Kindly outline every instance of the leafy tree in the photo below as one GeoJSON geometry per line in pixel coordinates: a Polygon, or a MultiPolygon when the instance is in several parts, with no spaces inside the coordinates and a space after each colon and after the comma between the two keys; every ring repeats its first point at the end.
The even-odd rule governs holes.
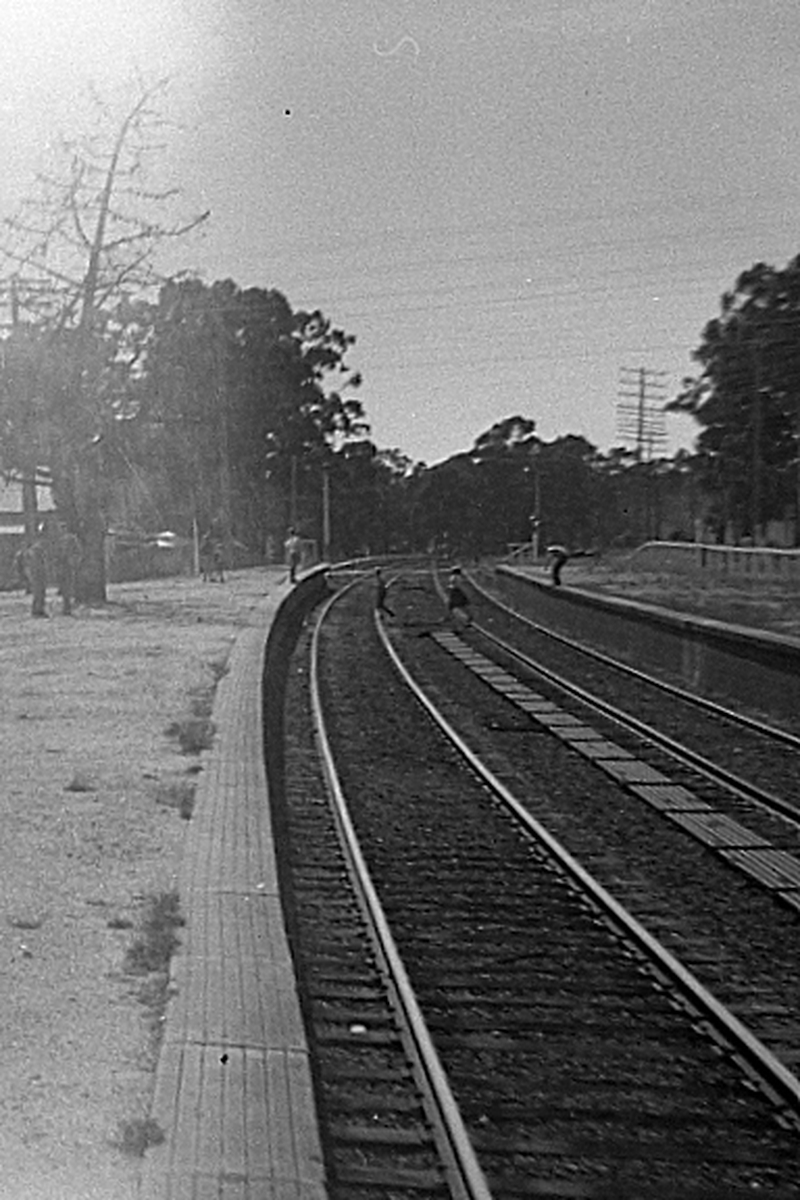
{"type": "Polygon", "coordinates": [[[598,543],[603,535],[599,517],[602,511],[600,466],[602,458],[596,448],[582,436],[569,434],[542,445],[539,459],[541,510],[543,543],[562,543],[572,548],[587,548],[598,543]]]}
{"type": "Polygon", "coordinates": [[[387,489],[384,469],[377,448],[371,440],[363,438],[346,443],[329,459],[330,495],[332,543],[338,556],[349,557],[365,553],[386,553],[391,539],[388,523],[387,489]]]}
{"type": "Polygon", "coordinates": [[[384,523],[387,551],[398,551],[415,549],[418,545],[419,508],[415,499],[415,484],[424,468],[422,463],[415,463],[398,448],[378,450],[375,457],[381,500],[380,509],[384,523]]]}
{"type": "Polygon", "coordinates": [[[216,527],[221,535],[235,537],[257,549],[263,547],[269,516],[264,507],[267,478],[281,495],[310,491],[321,500],[323,472],[334,470],[335,447],[363,435],[365,428],[361,403],[326,385],[331,372],[344,377],[345,385],[358,386],[359,377],[348,372],[344,356],[355,339],[332,326],[320,313],[295,312],[280,291],[255,288],[241,290],[231,279],[206,285],[195,278],[168,283],[143,319],[149,324],[137,390],[138,455],[144,469],[149,464],[162,512],[169,512],[171,525],[216,527]]]}
{"type": "Polygon", "coordinates": [[[6,378],[4,414],[7,434],[10,420],[16,434],[4,442],[4,459],[25,476],[40,453],[51,474],[56,503],[84,544],[79,598],[97,603],[105,599],[104,545],[112,483],[120,465],[121,440],[118,426],[127,414],[127,388],[142,351],[130,329],[131,299],[155,284],[154,254],[165,241],[183,236],[208,216],[166,223],[161,219],[175,192],[147,186],[149,161],[156,144],[166,80],[144,88],[121,116],[97,99],[95,125],[85,136],[60,141],[52,169],[37,176],[35,191],[5,223],[5,237],[0,249],[7,262],[14,302],[11,340],[23,338],[36,346],[34,431],[19,420],[20,394],[6,378]]]}
{"type": "Polygon", "coordinates": [[[605,547],[614,543],[632,545],[659,532],[666,497],[670,498],[671,512],[680,509],[675,497],[682,487],[692,488],[693,480],[685,481],[688,469],[682,459],[673,465],[668,459],[642,465],[633,453],[618,448],[604,455],[584,437],[568,434],[545,443],[536,436],[534,420],[516,416],[499,421],[477,438],[470,451],[461,452],[432,467],[419,466],[409,478],[404,503],[415,507],[413,544],[420,548],[433,543],[446,553],[462,556],[505,553],[509,544],[527,542],[532,536],[531,518],[537,510],[541,519],[539,547],[559,541],[573,548],[605,547]]]}
{"type": "Polygon", "coordinates": [[[798,512],[798,443],[800,439],[800,255],[781,270],[759,262],[740,275],[733,290],[722,296],[720,314],[705,325],[701,343],[692,356],[702,369],[696,377],[685,380],[683,390],[670,407],[691,414],[701,427],[697,442],[702,483],[716,498],[716,519],[723,525],[732,525],[760,542],[765,521],[783,518],[790,509],[798,512]]]}
{"type": "Polygon", "coordinates": [[[470,451],[454,455],[443,462],[416,472],[409,497],[416,506],[415,537],[453,554],[464,555],[502,552],[510,541],[523,541],[528,539],[534,492],[532,469],[533,454],[538,443],[534,433],[536,423],[527,418],[512,416],[499,421],[477,438],[470,451]]]}

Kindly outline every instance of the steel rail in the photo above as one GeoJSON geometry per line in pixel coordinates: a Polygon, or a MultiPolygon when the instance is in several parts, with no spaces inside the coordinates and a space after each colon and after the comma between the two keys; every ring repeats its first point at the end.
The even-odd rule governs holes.
{"type": "Polygon", "coordinates": [[[398,674],[445,736],[496,797],[500,799],[530,833],[597,905],[621,927],[626,934],[671,981],[747,1063],[763,1084],[773,1089],[796,1116],[800,1114],[800,1080],[783,1065],[756,1036],[707,990],[698,979],[598,882],[580,864],[489,769],[450,724],[401,660],[380,622],[376,621],[383,646],[398,674]]]}
{"type": "Polygon", "coordinates": [[[319,645],[321,628],[328,613],[339,598],[362,580],[362,575],[328,600],[318,615],[311,641],[310,691],[316,739],[324,775],[349,868],[361,906],[373,937],[376,952],[400,1017],[406,1047],[415,1068],[415,1074],[426,1102],[434,1136],[454,1200],[492,1200],[491,1193],[476,1156],[393,937],[361,850],[338,776],[326,730],[319,684],[319,645]]]}
{"type": "Polygon", "coordinates": [[[771,812],[776,812],[795,825],[800,824],[800,813],[796,806],[729,771],[635,717],[619,709],[531,659],[525,654],[483,627],[473,623],[472,628],[507,654],[544,679],[614,723],[659,747],[680,763],[697,771],[717,786],[722,786],[737,797],[757,804],[771,812]]]}
{"type": "Polygon", "coordinates": [[[511,616],[530,629],[618,671],[715,715],[777,741],[781,742],[800,752],[800,737],[792,733],[730,709],[723,705],[642,671],[579,641],[575,641],[544,626],[515,610],[481,586],[470,573],[468,577],[471,586],[488,602],[511,616]]]}

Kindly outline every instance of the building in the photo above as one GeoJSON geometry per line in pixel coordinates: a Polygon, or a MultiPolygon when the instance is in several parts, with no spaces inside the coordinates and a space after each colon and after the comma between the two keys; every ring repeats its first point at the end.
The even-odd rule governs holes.
{"type": "MultiPolygon", "coordinates": [[[[6,480],[0,475],[0,591],[19,587],[20,583],[14,563],[15,556],[24,545],[25,524],[23,510],[22,487],[20,483],[6,480]]],[[[37,509],[43,516],[54,510],[49,487],[39,486],[37,490],[37,509]]]]}

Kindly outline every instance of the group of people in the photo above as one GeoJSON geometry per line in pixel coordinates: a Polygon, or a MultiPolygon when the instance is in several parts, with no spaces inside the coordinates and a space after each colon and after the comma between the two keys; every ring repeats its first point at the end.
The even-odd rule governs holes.
{"type": "MultiPolygon", "coordinates": [[[[454,567],[451,572],[448,583],[446,600],[448,613],[451,619],[463,625],[470,625],[472,620],[471,614],[470,599],[464,587],[462,573],[460,567],[454,567]]],[[[376,567],[375,572],[376,587],[375,594],[375,605],[376,611],[383,615],[395,618],[396,614],[387,602],[388,592],[390,585],[385,579],[381,567],[376,567]]]]}
{"type": "Polygon", "coordinates": [[[78,537],[66,528],[57,517],[51,516],[38,530],[32,541],[16,554],[15,562],[19,581],[31,595],[31,616],[35,618],[47,618],[47,588],[49,583],[54,582],[61,597],[63,615],[71,616],[76,595],[78,570],[81,558],[81,547],[78,537]]]}
{"type": "MultiPolygon", "coordinates": [[[[465,589],[461,568],[456,566],[451,570],[447,588],[446,603],[448,616],[456,625],[469,626],[472,622],[470,597],[465,589]]],[[[561,586],[561,572],[566,564],[571,558],[591,556],[592,552],[583,550],[571,551],[562,545],[555,544],[547,547],[552,582],[555,587],[561,586]]],[[[391,583],[385,580],[381,567],[376,567],[375,572],[375,610],[382,615],[395,618],[396,614],[388,603],[388,594],[391,583]]]]}

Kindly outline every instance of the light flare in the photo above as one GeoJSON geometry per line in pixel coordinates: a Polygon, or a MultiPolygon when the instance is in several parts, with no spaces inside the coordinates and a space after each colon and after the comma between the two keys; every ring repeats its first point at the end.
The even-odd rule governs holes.
{"type": "Polygon", "coordinates": [[[181,0],[57,0],[2,0],[2,36],[0,40],[0,103],[5,110],[53,105],[79,96],[91,84],[102,92],[126,85],[137,73],[148,77],[180,71],[197,49],[199,25],[181,0]]]}

